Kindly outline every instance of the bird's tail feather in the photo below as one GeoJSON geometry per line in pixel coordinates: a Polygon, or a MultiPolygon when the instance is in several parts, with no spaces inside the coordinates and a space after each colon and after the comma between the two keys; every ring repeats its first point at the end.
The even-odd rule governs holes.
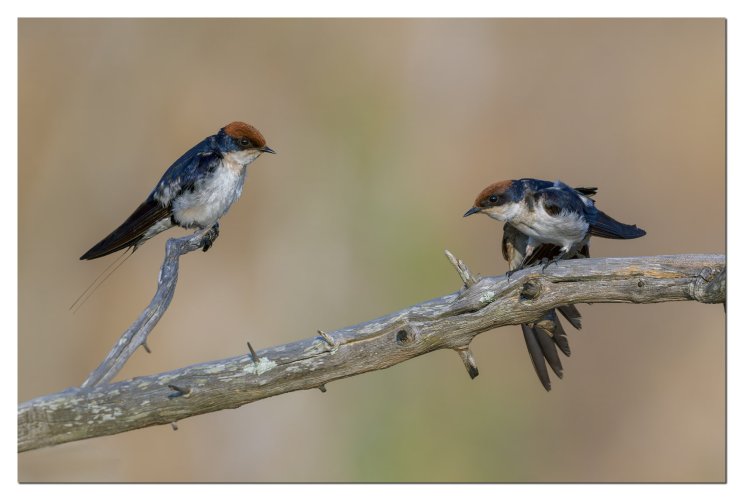
{"type": "Polygon", "coordinates": [[[535,371],[545,390],[550,391],[551,389],[551,383],[547,369],[544,356],[539,341],[538,341],[536,329],[526,324],[521,324],[521,326],[528,353],[531,359],[535,371]]]}
{"type": "Polygon", "coordinates": [[[131,252],[126,251],[122,254],[100,273],[90,285],[86,288],[69,308],[75,314],[102,284],[120,267],[133,254],[137,247],[135,247],[131,252]]]}
{"type": "Polygon", "coordinates": [[[576,306],[571,304],[565,304],[567,305],[558,306],[557,309],[573,327],[579,330],[582,328],[582,317],[576,306]]]}
{"type": "Polygon", "coordinates": [[[557,350],[555,339],[550,335],[548,331],[535,325],[534,329],[540,346],[545,359],[553,371],[559,378],[563,378],[563,369],[557,350]]]}
{"type": "Polygon", "coordinates": [[[557,315],[553,311],[554,321],[554,328],[552,334],[554,341],[558,348],[562,351],[565,356],[569,357],[571,353],[566,332],[562,326],[557,315]]]}
{"type": "MultiPolygon", "coordinates": [[[[546,366],[549,365],[558,377],[562,378],[564,372],[559,356],[558,349],[566,356],[570,356],[571,352],[566,333],[555,310],[548,311],[538,322],[531,324],[522,324],[521,326],[528,352],[537,375],[544,388],[549,391],[552,387],[546,366]]],[[[577,309],[574,305],[564,305],[557,308],[566,319],[577,329],[581,328],[581,316],[577,309]]]]}

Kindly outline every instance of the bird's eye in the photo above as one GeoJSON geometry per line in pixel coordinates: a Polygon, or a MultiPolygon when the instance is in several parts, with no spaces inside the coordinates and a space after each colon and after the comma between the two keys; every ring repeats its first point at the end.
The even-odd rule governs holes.
{"type": "Polygon", "coordinates": [[[251,145],[251,143],[249,139],[245,137],[242,137],[240,140],[240,145],[245,146],[247,146],[246,147],[251,145]]]}
{"type": "Polygon", "coordinates": [[[497,195],[493,195],[488,198],[488,199],[490,203],[496,203],[498,201],[498,197],[497,195]]]}

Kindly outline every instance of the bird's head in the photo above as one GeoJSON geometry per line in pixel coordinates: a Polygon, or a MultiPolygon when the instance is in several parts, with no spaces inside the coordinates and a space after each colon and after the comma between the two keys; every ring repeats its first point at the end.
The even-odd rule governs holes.
{"type": "Polygon", "coordinates": [[[245,123],[236,121],[227,125],[220,130],[220,133],[224,135],[229,151],[237,154],[244,163],[248,164],[263,153],[270,153],[275,154],[274,150],[267,146],[263,135],[253,126],[245,123]]]}
{"type": "Polygon", "coordinates": [[[519,181],[506,180],[492,184],[479,193],[475,200],[473,207],[468,210],[463,217],[478,213],[483,213],[494,219],[506,222],[512,218],[518,209],[520,203],[523,199],[523,188],[519,181]]]}

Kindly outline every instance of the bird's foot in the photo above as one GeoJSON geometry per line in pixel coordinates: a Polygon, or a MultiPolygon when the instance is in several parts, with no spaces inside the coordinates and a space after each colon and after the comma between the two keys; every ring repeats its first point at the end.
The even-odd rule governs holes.
{"type": "Polygon", "coordinates": [[[557,261],[555,260],[551,260],[549,261],[548,261],[544,264],[542,264],[542,272],[544,272],[549,266],[551,264],[557,265],[557,261]]]}
{"type": "Polygon", "coordinates": [[[556,266],[558,261],[559,260],[555,259],[547,262],[542,265],[542,272],[544,272],[550,264],[555,264],[556,266]]]}
{"type": "Polygon", "coordinates": [[[511,276],[515,273],[525,268],[522,266],[520,266],[516,268],[508,271],[505,274],[507,278],[507,279],[510,283],[511,276]]]}
{"type": "Polygon", "coordinates": [[[553,259],[549,260],[545,263],[543,262],[548,259],[543,259],[542,272],[546,270],[549,265],[553,264],[556,266],[558,261],[562,260],[566,253],[564,251],[559,254],[553,259]]]}
{"type": "Polygon", "coordinates": [[[202,238],[202,248],[203,252],[208,251],[213,245],[215,241],[219,235],[219,223],[217,222],[206,232],[202,238]]]}

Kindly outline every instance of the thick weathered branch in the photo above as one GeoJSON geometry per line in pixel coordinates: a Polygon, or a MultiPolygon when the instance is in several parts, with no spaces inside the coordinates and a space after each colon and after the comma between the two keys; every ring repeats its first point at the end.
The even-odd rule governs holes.
{"type": "Polygon", "coordinates": [[[72,389],[21,403],[18,412],[18,446],[21,451],[82,439],[118,433],[152,425],[167,424],[196,415],[228,408],[235,408],[257,400],[297,390],[320,388],[334,380],[388,367],[434,350],[448,348],[459,352],[472,377],[477,369],[468,347],[474,336],[490,329],[537,320],[544,311],[561,304],[615,302],[649,303],[689,300],[711,303],[724,303],[726,290],[725,259],[724,255],[674,255],[668,256],[571,260],[550,266],[543,272],[540,267],[526,269],[510,276],[486,277],[475,281],[457,264],[457,270],[466,282],[472,280],[462,291],[428,301],[374,320],[296,342],[258,351],[256,360],[249,354],[191,366],[165,373],[84,389],[72,389]]]}

